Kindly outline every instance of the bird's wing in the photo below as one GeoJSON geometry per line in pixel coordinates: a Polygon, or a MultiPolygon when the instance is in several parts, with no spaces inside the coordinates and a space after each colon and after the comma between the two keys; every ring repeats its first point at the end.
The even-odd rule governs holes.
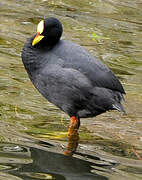
{"type": "Polygon", "coordinates": [[[92,83],[93,86],[98,87],[108,88],[109,89],[121,92],[121,93],[125,93],[123,88],[119,80],[118,79],[111,70],[107,69],[108,68],[104,69],[100,68],[94,58],[94,62],[90,62],[88,61],[81,63],[79,61],[74,63],[75,64],[67,64],[66,62],[65,67],[68,68],[72,68],[77,70],[84,74],[92,83]]]}
{"type": "Polygon", "coordinates": [[[67,68],[71,68],[76,70],[80,72],[86,76],[91,82],[94,87],[101,87],[106,88],[120,92],[123,94],[125,94],[125,92],[119,80],[118,79],[110,69],[99,60],[91,55],[82,47],[78,45],[71,42],[65,41],[61,42],[64,46],[62,48],[62,44],[58,50],[58,56],[60,56],[60,58],[64,60],[64,67],[67,68]]]}
{"type": "Polygon", "coordinates": [[[51,102],[66,112],[65,108],[66,109],[70,109],[72,108],[67,106],[72,106],[76,108],[76,109],[80,109],[82,105],[83,108],[83,102],[85,105],[85,103],[88,99],[90,95],[90,90],[92,86],[90,82],[86,76],[80,72],[74,69],[70,68],[64,68],[57,64],[51,64],[47,66],[45,66],[45,67],[39,75],[37,75],[34,81],[34,84],[41,94],[51,102]]]}

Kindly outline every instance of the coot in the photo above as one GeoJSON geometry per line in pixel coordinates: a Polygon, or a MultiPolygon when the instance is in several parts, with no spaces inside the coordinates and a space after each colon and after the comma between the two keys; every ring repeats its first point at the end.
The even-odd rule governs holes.
{"type": "MultiPolygon", "coordinates": [[[[80,118],[94,117],[107,111],[112,110],[116,110],[124,112],[124,108],[121,104],[121,100],[122,100],[125,93],[124,89],[118,79],[110,69],[99,60],[95,57],[88,53],[84,48],[79,45],[67,40],[61,40],[63,29],[61,22],[55,18],[51,17],[40,21],[37,27],[37,33],[26,42],[22,51],[22,60],[24,64],[26,70],[32,82],[37,89],[47,100],[55,105],[70,116],[70,127],[68,132],[69,140],[76,134],[80,124],[80,118]]],[[[78,143],[75,144],[74,147],[70,147],[71,142],[70,141],[67,150],[65,153],[66,154],[72,155],[75,150],[76,150],[78,143]]]]}

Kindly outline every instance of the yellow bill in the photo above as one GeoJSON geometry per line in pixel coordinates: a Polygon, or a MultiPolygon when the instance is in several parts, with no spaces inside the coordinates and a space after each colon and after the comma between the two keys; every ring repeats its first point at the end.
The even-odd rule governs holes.
{"type": "Polygon", "coordinates": [[[40,34],[44,31],[44,20],[43,20],[41,21],[40,21],[37,27],[37,34],[33,40],[32,45],[33,46],[37,44],[38,43],[40,43],[38,42],[42,40],[44,36],[40,34]]]}
{"type": "Polygon", "coordinates": [[[35,45],[45,37],[43,36],[38,33],[33,40],[32,45],[33,47],[35,45]]]}

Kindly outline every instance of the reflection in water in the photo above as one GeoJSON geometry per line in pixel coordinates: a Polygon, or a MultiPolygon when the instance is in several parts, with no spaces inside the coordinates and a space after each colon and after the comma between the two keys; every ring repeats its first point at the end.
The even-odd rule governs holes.
{"type": "Polygon", "coordinates": [[[71,180],[90,180],[94,179],[99,180],[106,180],[109,178],[90,172],[94,169],[91,167],[96,165],[96,164],[92,162],[90,162],[76,158],[64,156],[64,155],[52,152],[50,152],[35,148],[31,147],[20,147],[19,145],[5,144],[1,144],[0,146],[3,151],[3,153],[1,149],[0,156],[4,157],[4,162],[1,158],[0,160],[0,164],[3,164],[3,168],[5,165],[5,169],[1,169],[2,172],[7,172],[10,174],[25,180],[42,179],[47,179],[66,180],[64,179],[71,180]],[[18,147],[22,150],[17,150],[17,152],[15,151],[15,147],[18,147]]]}
{"type": "MultiPolygon", "coordinates": [[[[141,21],[142,13],[142,3],[137,0],[108,0],[96,0],[70,1],[62,0],[58,1],[36,0],[26,0],[22,1],[6,0],[0,2],[0,78],[0,119],[1,123],[0,130],[0,141],[13,142],[26,142],[23,138],[19,136],[19,131],[34,136],[43,140],[54,139],[65,141],[68,123],[66,115],[61,124],[61,115],[57,108],[56,108],[43,99],[32,86],[26,74],[20,58],[20,53],[24,43],[35,31],[36,25],[44,16],[53,16],[59,18],[62,22],[64,26],[64,38],[71,40],[83,46],[87,49],[94,55],[98,57],[116,73],[124,85],[127,92],[126,103],[127,116],[123,116],[111,112],[93,119],[82,119],[81,123],[80,136],[86,147],[87,160],[86,155],[80,154],[84,161],[77,159],[71,159],[67,160],[62,156],[58,154],[40,150],[39,148],[29,148],[17,145],[4,144],[0,146],[0,179],[11,180],[18,180],[22,178],[28,180],[36,177],[40,179],[53,179],[57,173],[60,178],[73,176],[72,168],[74,171],[74,177],[76,168],[79,178],[81,175],[81,168],[75,166],[78,162],[86,174],[95,178],[104,178],[89,172],[91,171],[106,177],[110,175],[112,180],[117,180],[124,179],[133,180],[142,179],[142,163],[135,160],[138,153],[142,158],[142,92],[142,52],[141,33],[142,25],[141,21]],[[100,150],[104,151],[100,154],[109,153],[108,159],[114,159],[113,154],[120,164],[115,170],[114,177],[111,176],[113,173],[107,173],[105,168],[100,165],[105,163],[99,159],[95,166],[90,163],[96,161],[92,156],[88,158],[88,144],[93,144],[93,154],[100,150]],[[70,162],[71,166],[66,165],[65,170],[62,169],[61,174],[57,170],[64,164],[57,161],[62,159],[64,163],[70,162]],[[53,172],[51,160],[54,162],[54,166],[58,169],[53,172]],[[33,157],[37,154],[40,157],[41,168],[38,157],[33,157]],[[96,33],[94,42],[92,35],[96,33]],[[135,154],[131,151],[134,146],[135,154]],[[42,153],[46,159],[42,159],[42,153]],[[59,160],[52,159],[53,157],[59,160]]],[[[53,151],[53,147],[46,143],[53,151]]],[[[41,141],[40,146],[45,146],[41,141]]]]}
{"type": "MultiPolygon", "coordinates": [[[[45,149],[41,144],[39,146],[37,143],[35,148],[32,143],[30,146],[24,146],[15,144],[5,143],[0,143],[0,180],[4,175],[5,179],[2,180],[17,180],[21,179],[28,180],[40,179],[67,180],[109,180],[107,179],[116,180],[124,179],[127,180],[136,180],[141,177],[142,167],[142,163],[138,161],[129,160],[129,159],[118,158],[116,159],[113,157],[98,153],[98,154],[87,150],[82,149],[75,154],[75,157],[68,157],[63,155],[57,144],[55,145],[48,143],[45,149]],[[54,150],[58,149],[59,154],[54,150]],[[110,160],[110,158],[114,158],[114,160],[110,160]]],[[[47,143],[43,143],[44,145],[47,143]]]]}

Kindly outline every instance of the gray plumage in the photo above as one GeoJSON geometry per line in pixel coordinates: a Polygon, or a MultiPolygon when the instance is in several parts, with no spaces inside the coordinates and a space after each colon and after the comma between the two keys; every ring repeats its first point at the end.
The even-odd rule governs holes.
{"type": "MultiPolygon", "coordinates": [[[[33,38],[30,38],[24,46],[22,53],[22,60],[30,78],[34,85],[43,96],[58,107],[65,112],[70,116],[88,117],[92,117],[100,114],[109,110],[114,109],[125,112],[121,104],[121,101],[125,92],[120,82],[110,69],[99,60],[91,55],[82,47],[70,41],[62,40],[59,38],[57,42],[53,44],[49,43],[49,39],[42,42],[37,46],[33,47],[32,44],[33,38]]],[[[48,24],[48,22],[45,22],[45,28],[48,24]]],[[[51,26],[51,33],[53,28],[52,26],[51,26]]],[[[47,31],[50,28],[48,26],[47,31]]],[[[50,34],[50,30],[49,31],[49,36],[50,34]]]]}

